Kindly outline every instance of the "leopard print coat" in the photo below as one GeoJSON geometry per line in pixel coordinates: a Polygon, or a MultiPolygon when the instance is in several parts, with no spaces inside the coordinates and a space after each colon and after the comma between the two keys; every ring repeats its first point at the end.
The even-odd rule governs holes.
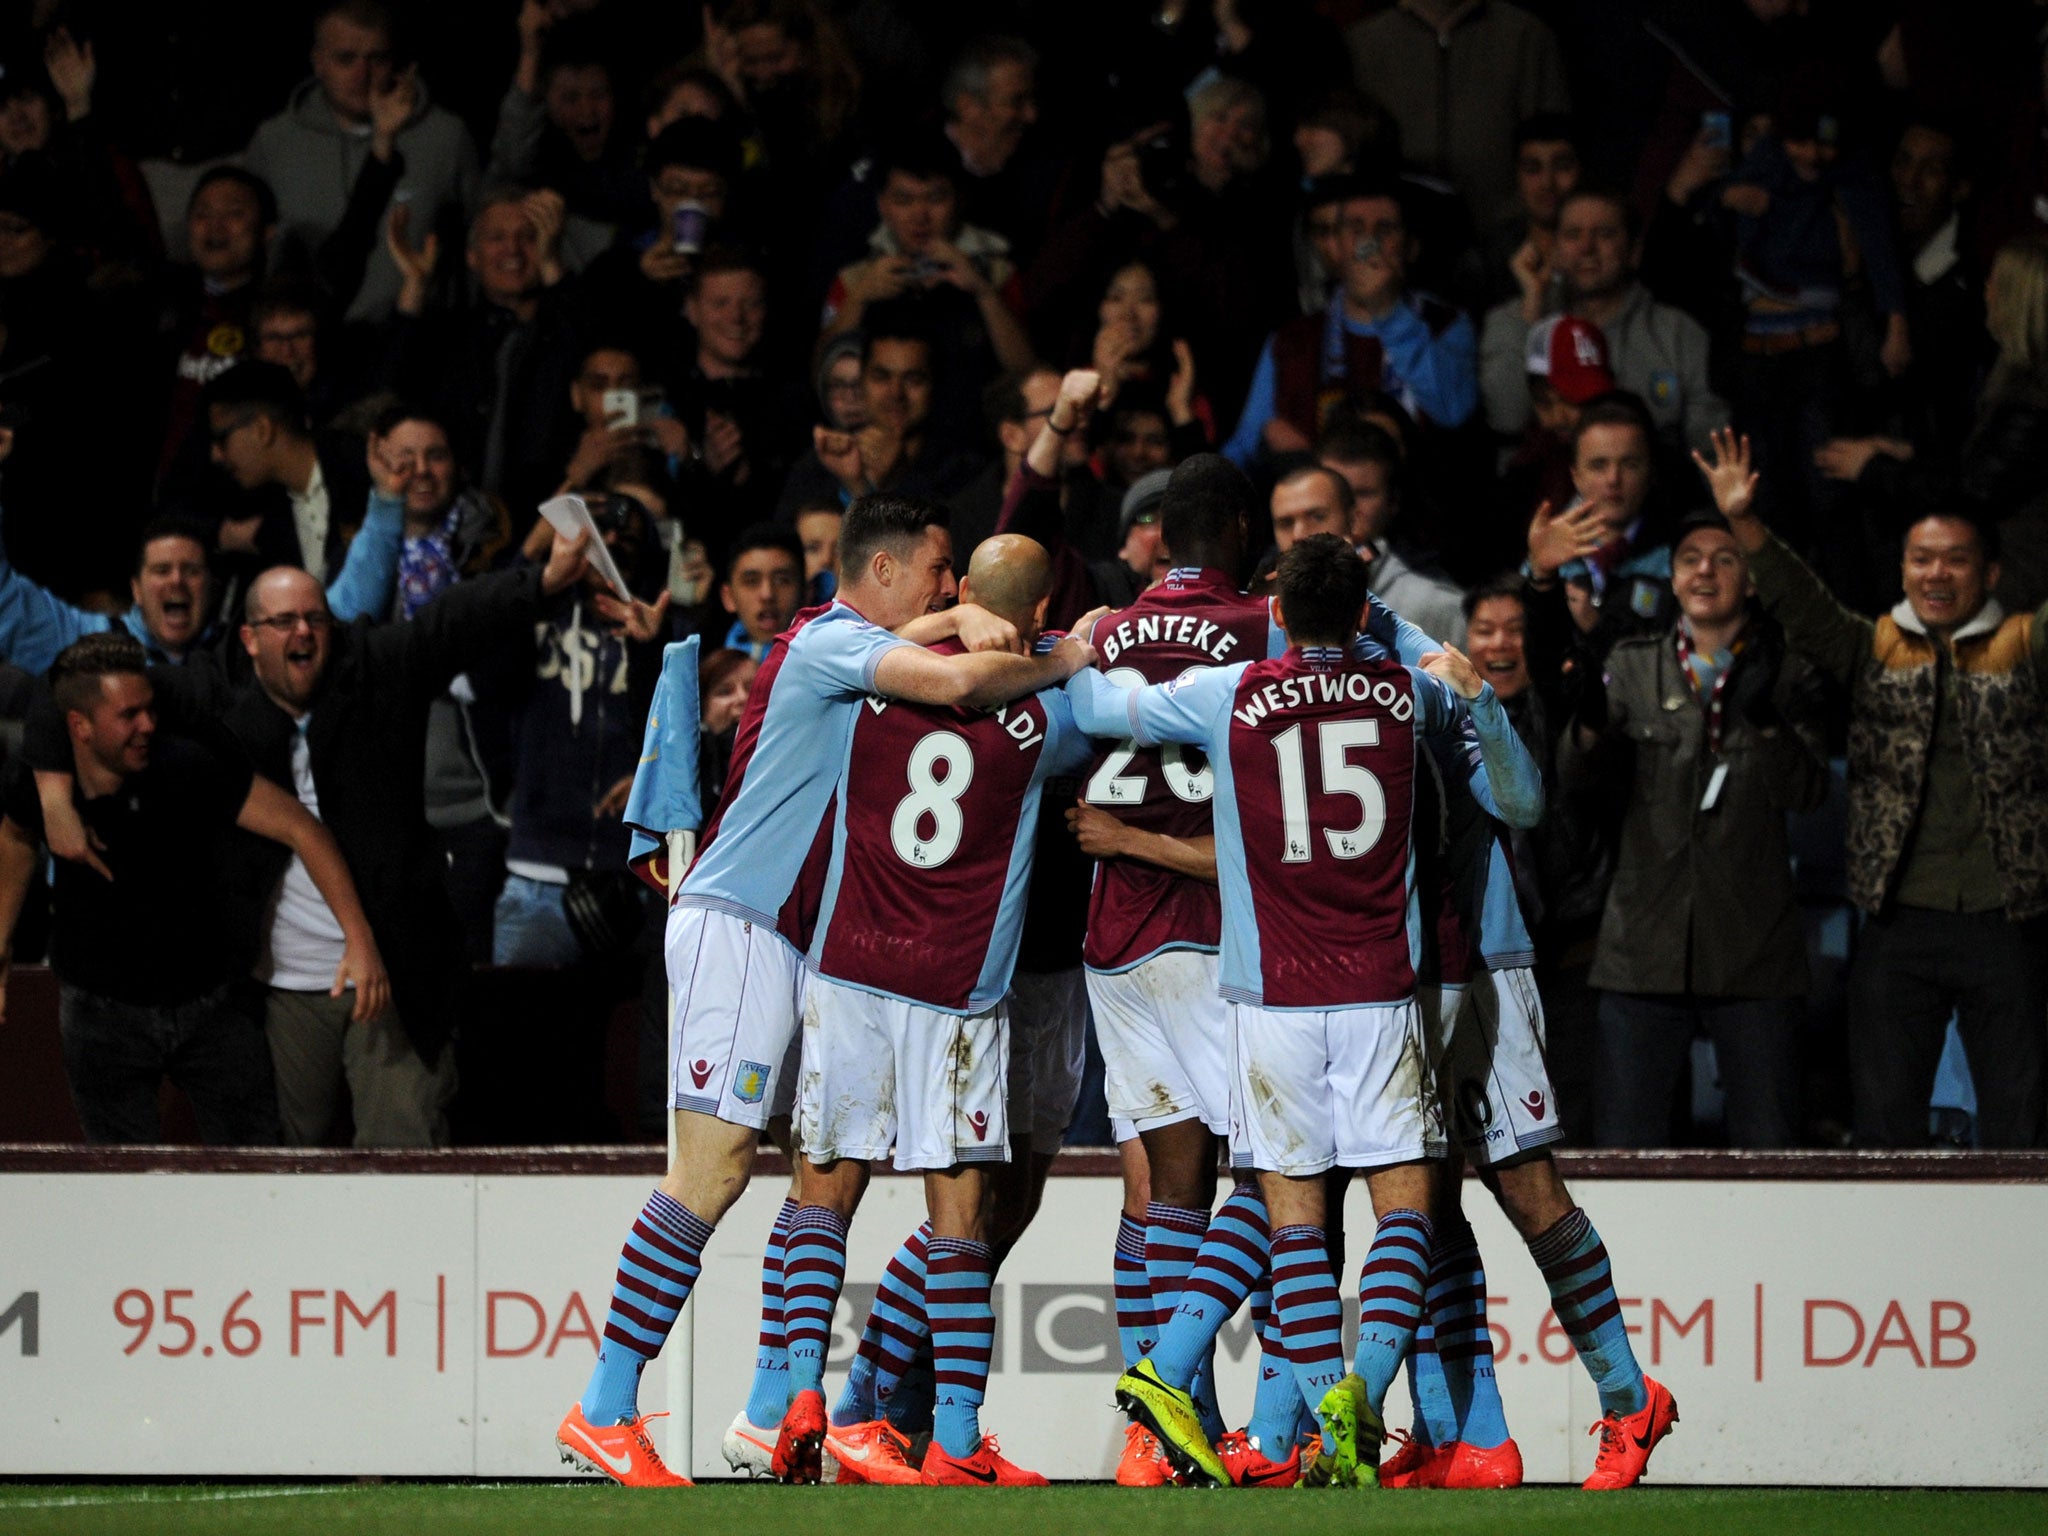
{"type": "Polygon", "coordinates": [[[1919,815],[1943,671],[1951,671],[1971,775],[1981,801],[2009,918],[2016,921],[2048,911],[2048,705],[2031,651],[2032,615],[2012,615],[1985,627],[1967,626],[1955,637],[1953,667],[1939,659],[1933,641],[1889,616],[1878,620],[1869,657],[1855,680],[1848,749],[1850,803],[1847,846],[1848,893],[1859,907],[1876,913],[1886,900],[1919,815]]]}

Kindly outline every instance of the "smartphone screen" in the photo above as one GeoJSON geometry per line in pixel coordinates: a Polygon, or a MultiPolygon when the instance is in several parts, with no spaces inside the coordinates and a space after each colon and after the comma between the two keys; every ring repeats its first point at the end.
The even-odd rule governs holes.
{"type": "Polygon", "coordinates": [[[633,389],[611,389],[603,392],[601,403],[607,425],[614,427],[634,427],[639,425],[640,392],[633,389]]]}

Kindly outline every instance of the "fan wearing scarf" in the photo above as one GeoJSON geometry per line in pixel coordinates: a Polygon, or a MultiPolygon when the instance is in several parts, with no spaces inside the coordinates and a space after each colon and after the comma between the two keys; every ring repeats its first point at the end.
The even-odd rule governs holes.
{"type": "Polygon", "coordinates": [[[1747,558],[1720,512],[1701,508],[1679,520],[1669,559],[1678,617],[1662,631],[1619,639],[1606,657],[1604,684],[1589,687],[1563,748],[1561,766],[1566,792],[1603,790],[1625,803],[1616,864],[1589,979],[1601,991],[1594,1125],[1601,1146],[1654,1147],[1672,1143],[1671,1106],[1696,1034],[1707,1034],[1717,1051],[1731,1145],[1749,1147],[1798,1145],[1799,1034],[1810,977],[1786,842],[1786,813],[1817,806],[1828,784],[1818,674],[1809,662],[1786,652],[1783,633],[1753,600],[1747,558]]]}

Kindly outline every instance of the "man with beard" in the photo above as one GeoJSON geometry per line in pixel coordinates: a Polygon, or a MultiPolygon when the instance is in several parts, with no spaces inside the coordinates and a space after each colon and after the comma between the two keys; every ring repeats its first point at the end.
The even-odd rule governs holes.
{"type": "MultiPolygon", "coordinates": [[[[289,848],[310,889],[328,906],[339,943],[322,985],[342,1016],[370,1020],[389,1003],[389,983],[362,904],[332,836],[277,786],[183,738],[160,737],[143,648],[124,633],[86,636],[60,654],[50,684],[68,736],[66,810],[91,826],[105,860],[96,870],[65,863],[55,873],[53,963],[62,982],[60,1021],[67,1073],[89,1141],[150,1143],[160,1140],[157,1092],[166,1075],[186,1091],[207,1142],[245,1145],[276,1140],[277,1112],[262,1038],[235,1000],[237,935],[219,920],[226,893],[221,875],[231,826],[289,848]]],[[[29,774],[17,767],[0,824],[0,940],[10,939],[35,870],[42,809],[29,774]]],[[[7,953],[0,947],[0,1007],[4,1007],[7,953]]]]}
{"type": "MultiPolygon", "coordinates": [[[[428,709],[454,676],[530,637],[546,600],[581,579],[586,564],[582,545],[556,538],[544,567],[530,565],[459,584],[402,624],[338,626],[318,584],[301,569],[274,567],[251,586],[240,636],[255,677],[240,687],[192,668],[157,668],[151,675],[160,712],[171,723],[208,719],[234,737],[263,776],[292,789],[339,843],[391,974],[391,1009],[352,1023],[346,1005],[327,995],[340,947],[337,915],[311,881],[305,864],[267,855],[246,860],[236,897],[267,913],[253,974],[267,986],[265,1013],[286,1139],[292,1145],[320,1145],[330,1138],[347,1101],[359,1146],[446,1144],[445,1108],[455,1086],[451,1035],[461,1017],[467,963],[441,876],[441,858],[421,810],[428,709]]],[[[68,796],[72,765],[60,729],[40,710],[23,749],[38,774],[48,840],[59,857],[81,857],[90,850],[68,796]]]]}

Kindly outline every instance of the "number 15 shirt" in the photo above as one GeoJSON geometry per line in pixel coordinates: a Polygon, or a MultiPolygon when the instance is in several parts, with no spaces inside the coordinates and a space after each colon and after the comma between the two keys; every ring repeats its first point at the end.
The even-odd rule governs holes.
{"type": "MultiPolygon", "coordinates": [[[[1307,648],[1268,660],[1200,670],[1167,683],[1126,691],[1095,672],[1080,673],[1067,687],[1077,725],[1092,735],[1129,738],[1144,747],[1172,742],[1203,747],[1216,778],[1213,808],[1223,918],[1218,990],[1230,1001],[1272,1009],[1337,1009],[1399,1002],[1413,995],[1418,955],[1411,830],[1417,738],[1458,730],[1469,713],[1463,701],[1435,677],[1389,660],[1353,658],[1340,649],[1307,648]]],[[[1491,772],[1527,774],[1535,769],[1488,686],[1468,710],[1491,772]]]]}

